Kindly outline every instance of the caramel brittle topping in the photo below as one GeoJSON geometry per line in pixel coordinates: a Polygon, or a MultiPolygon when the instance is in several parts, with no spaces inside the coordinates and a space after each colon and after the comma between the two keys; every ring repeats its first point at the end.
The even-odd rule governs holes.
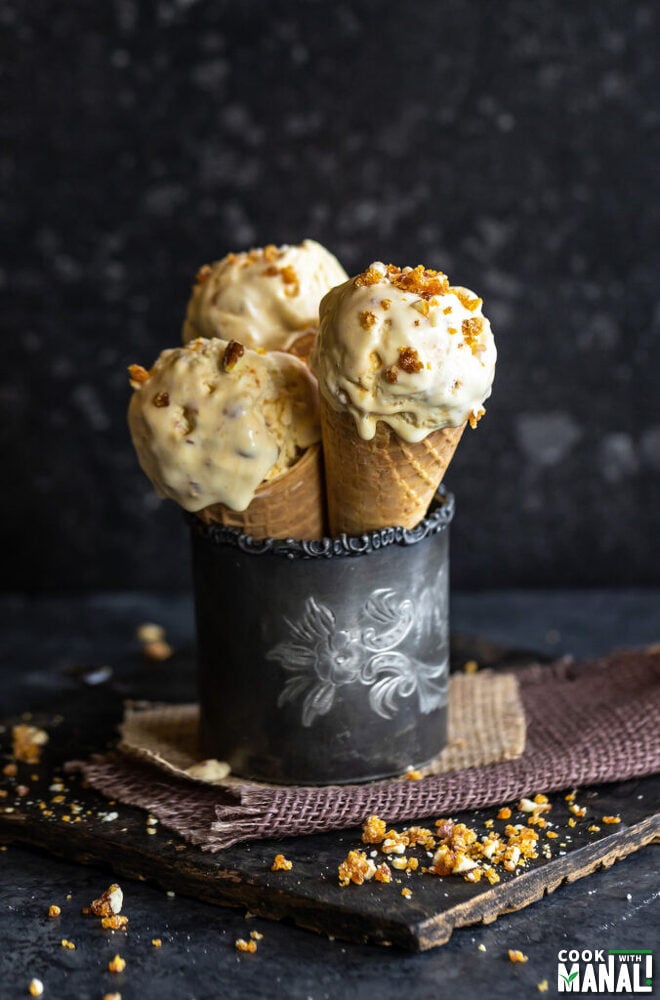
{"type": "Polygon", "coordinates": [[[412,374],[420,371],[424,367],[415,348],[407,346],[399,350],[398,367],[407,373],[412,374]]]}

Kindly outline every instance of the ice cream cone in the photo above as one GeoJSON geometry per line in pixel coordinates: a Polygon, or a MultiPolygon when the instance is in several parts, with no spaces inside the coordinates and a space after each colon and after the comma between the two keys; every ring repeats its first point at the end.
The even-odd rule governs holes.
{"type": "Polygon", "coordinates": [[[306,449],[303,455],[293,466],[270,481],[265,481],[257,490],[249,506],[243,512],[236,512],[221,504],[210,505],[196,513],[205,524],[217,523],[238,528],[255,539],[274,538],[316,539],[324,536],[324,493],[322,452],[319,443],[306,449]]]}
{"type": "Polygon", "coordinates": [[[390,526],[414,527],[425,515],[449,464],[465,427],[445,428],[432,432],[419,443],[409,443],[403,440],[383,421],[378,421],[374,438],[366,441],[358,435],[354,419],[349,412],[336,410],[321,396],[321,416],[326,473],[329,528],[333,536],[341,533],[354,534],[390,526]]]}

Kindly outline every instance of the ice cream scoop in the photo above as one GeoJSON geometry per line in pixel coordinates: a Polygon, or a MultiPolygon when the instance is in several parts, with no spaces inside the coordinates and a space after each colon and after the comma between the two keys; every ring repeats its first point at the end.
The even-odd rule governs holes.
{"type": "Polygon", "coordinates": [[[198,338],[183,347],[163,351],[149,372],[136,364],[129,369],[133,388],[128,415],[131,434],[141,466],[160,496],[171,498],[188,511],[199,511],[213,504],[222,504],[234,511],[246,510],[262,482],[273,480],[295,464],[304,451],[320,439],[316,382],[300,359],[281,352],[257,353],[234,341],[198,338]]]}
{"type": "Polygon", "coordinates": [[[183,343],[198,337],[236,339],[247,347],[286,351],[302,332],[318,325],[319,304],[326,291],[348,279],[346,273],[334,256],[316,241],[306,240],[300,245],[269,246],[240,253],[230,253],[221,260],[200,269],[189,301],[183,328],[183,343]]]}
{"type": "Polygon", "coordinates": [[[311,362],[324,397],[334,409],[346,410],[353,416],[359,435],[366,440],[373,438],[379,419],[391,427],[406,442],[419,442],[432,431],[446,427],[457,427],[468,421],[474,424],[484,412],[482,405],[491,392],[497,354],[489,322],[482,314],[482,300],[466,288],[452,287],[444,274],[421,267],[404,269],[376,262],[362,273],[331,290],[322,300],[320,330],[311,362]]]}
{"type": "Polygon", "coordinates": [[[319,382],[329,524],[331,533],[352,535],[379,528],[398,525],[411,529],[424,517],[451,460],[467,422],[474,426],[484,413],[483,402],[490,395],[497,353],[489,323],[481,311],[482,300],[467,289],[450,286],[446,275],[423,267],[401,268],[376,262],[362,273],[330,291],[320,303],[320,326],[311,361],[319,382]]]}

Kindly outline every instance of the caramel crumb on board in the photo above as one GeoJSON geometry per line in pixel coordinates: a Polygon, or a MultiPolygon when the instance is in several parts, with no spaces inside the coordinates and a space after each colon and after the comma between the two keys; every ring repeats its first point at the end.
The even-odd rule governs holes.
{"type": "Polygon", "coordinates": [[[544,979],[537,984],[537,990],[540,992],[547,992],[549,987],[548,979],[544,979]]]}
{"type": "Polygon", "coordinates": [[[16,761],[32,764],[40,764],[40,756],[42,748],[49,740],[48,732],[35,726],[24,724],[20,724],[12,727],[12,754],[16,761]]]}
{"type": "Polygon", "coordinates": [[[374,876],[375,881],[385,884],[391,883],[392,879],[391,871],[387,863],[383,862],[376,869],[374,876]]]}
{"type": "Polygon", "coordinates": [[[70,950],[75,950],[75,942],[63,938],[61,941],[61,947],[70,950]]]}
{"type": "Polygon", "coordinates": [[[151,939],[151,943],[154,948],[158,948],[162,947],[162,939],[158,938],[151,939]]]}
{"type": "Polygon", "coordinates": [[[601,819],[603,823],[610,825],[617,824],[621,823],[621,817],[617,815],[609,815],[607,816],[602,816],[601,819]]]}
{"type": "Polygon", "coordinates": [[[169,659],[173,654],[173,649],[165,640],[159,640],[151,642],[145,643],[142,651],[148,659],[159,662],[169,659]]]}
{"type": "Polygon", "coordinates": [[[271,868],[272,871],[290,871],[293,867],[293,863],[282,854],[277,854],[274,859],[271,868]]]}
{"type": "Polygon", "coordinates": [[[116,954],[110,961],[108,964],[108,970],[112,973],[119,973],[123,972],[126,967],[126,960],[122,958],[119,954],[116,954]]]}
{"type": "Polygon", "coordinates": [[[473,674],[479,671],[479,666],[477,661],[473,659],[466,661],[463,665],[463,672],[467,674],[473,674]]]}
{"type": "Polygon", "coordinates": [[[525,963],[528,961],[528,957],[519,950],[509,949],[508,954],[509,960],[513,963],[525,963]]]}
{"type": "Polygon", "coordinates": [[[403,887],[401,890],[401,895],[405,898],[410,899],[412,896],[412,891],[407,887],[403,887]]]}
{"type": "Polygon", "coordinates": [[[500,808],[497,814],[496,818],[500,820],[504,820],[510,818],[512,814],[510,808],[505,806],[500,808]]]}
{"type": "Polygon", "coordinates": [[[36,978],[32,978],[28,986],[28,990],[29,994],[33,997],[41,997],[44,991],[44,987],[43,983],[40,979],[36,978]]]}
{"type": "Polygon", "coordinates": [[[237,951],[255,954],[257,950],[257,942],[253,939],[247,940],[240,938],[235,941],[235,947],[237,951]]]}
{"type": "Polygon", "coordinates": [[[89,907],[83,911],[102,918],[106,918],[120,913],[123,905],[123,893],[119,885],[113,883],[102,893],[100,897],[92,901],[89,907]]]}
{"type": "Polygon", "coordinates": [[[404,778],[411,781],[417,781],[423,779],[423,773],[419,770],[415,769],[411,769],[405,772],[404,778]]]}
{"type": "Polygon", "coordinates": [[[362,851],[354,850],[349,852],[345,859],[338,867],[339,884],[343,887],[347,886],[351,883],[358,885],[370,880],[376,875],[376,864],[362,851]]]}
{"type": "Polygon", "coordinates": [[[49,907],[48,914],[49,918],[55,918],[61,914],[61,908],[55,904],[51,904],[49,907]]]}
{"type": "Polygon", "coordinates": [[[596,824],[592,824],[587,828],[589,832],[593,833],[597,832],[600,832],[601,828],[597,825],[596,824]]]}
{"type": "Polygon", "coordinates": [[[371,844],[380,844],[384,839],[386,831],[386,823],[376,815],[370,815],[364,824],[361,838],[364,843],[371,844]]]}
{"type": "Polygon", "coordinates": [[[114,914],[113,915],[101,918],[101,928],[115,930],[126,930],[128,923],[128,917],[122,915],[114,914]]]}

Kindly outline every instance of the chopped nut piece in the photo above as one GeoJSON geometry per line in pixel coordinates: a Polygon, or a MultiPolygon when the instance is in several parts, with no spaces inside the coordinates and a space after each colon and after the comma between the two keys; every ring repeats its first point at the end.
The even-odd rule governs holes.
{"type": "Polygon", "coordinates": [[[123,972],[126,967],[126,961],[118,954],[116,954],[113,959],[112,958],[108,964],[108,970],[112,973],[119,973],[123,972]]]}
{"type": "Polygon", "coordinates": [[[35,726],[23,724],[12,726],[13,755],[16,760],[30,764],[38,764],[40,760],[41,749],[49,741],[49,736],[46,731],[35,726]]]}
{"type": "Polygon", "coordinates": [[[617,815],[612,815],[606,816],[601,817],[602,822],[609,825],[621,823],[621,817],[617,815]]]}
{"type": "Polygon", "coordinates": [[[111,884],[102,894],[98,899],[93,900],[89,907],[89,912],[95,916],[100,917],[109,917],[120,913],[123,905],[123,892],[118,884],[111,884]]]}
{"type": "Polygon", "coordinates": [[[371,815],[365,822],[363,826],[363,830],[361,839],[364,843],[373,844],[380,844],[384,839],[386,831],[386,823],[376,815],[371,815]]]}
{"type": "Polygon", "coordinates": [[[162,626],[154,623],[144,623],[136,629],[136,638],[142,643],[148,643],[160,641],[165,638],[165,631],[162,626]]]}
{"type": "Polygon", "coordinates": [[[244,356],[245,348],[240,342],[231,339],[226,347],[222,361],[222,367],[223,371],[228,372],[232,371],[236,366],[240,359],[244,356]]]}
{"type": "Polygon", "coordinates": [[[513,963],[524,963],[528,961],[528,957],[523,954],[522,951],[518,950],[509,949],[508,954],[509,960],[513,963]]]}
{"type": "Polygon", "coordinates": [[[255,940],[246,940],[242,938],[236,939],[235,946],[236,950],[254,954],[257,950],[257,944],[255,940]]]}
{"type": "Polygon", "coordinates": [[[28,986],[28,990],[31,996],[35,997],[39,997],[43,994],[44,990],[43,982],[37,978],[32,978],[28,986]]]}
{"type": "Polygon", "coordinates": [[[277,854],[274,859],[271,868],[272,871],[290,871],[293,867],[293,862],[289,861],[283,854],[277,854]]]}
{"type": "Polygon", "coordinates": [[[338,867],[339,884],[343,887],[347,886],[352,882],[357,885],[360,885],[374,877],[376,872],[376,866],[372,860],[366,856],[365,852],[354,850],[349,852],[346,858],[338,867]]]}
{"type": "Polygon", "coordinates": [[[143,648],[143,653],[148,659],[156,661],[163,661],[170,658],[173,654],[173,648],[165,641],[159,640],[152,642],[146,643],[143,648]]]}
{"type": "Polygon", "coordinates": [[[384,862],[376,868],[374,875],[374,880],[385,884],[391,883],[392,879],[391,871],[387,863],[384,862]]]}
{"type": "Polygon", "coordinates": [[[61,914],[61,908],[55,904],[51,904],[49,907],[48,914],[49,918],[55,918],[61,914]]]}

